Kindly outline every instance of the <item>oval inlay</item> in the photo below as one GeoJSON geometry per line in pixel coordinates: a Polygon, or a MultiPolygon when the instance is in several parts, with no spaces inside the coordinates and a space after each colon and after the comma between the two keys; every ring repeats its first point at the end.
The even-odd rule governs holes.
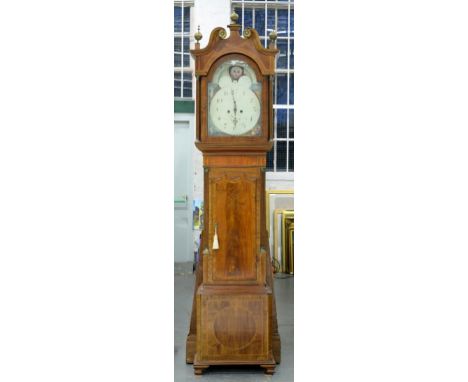
{"type": "Polygon", "coordinates": [[[231,307],[222,310],[218,313],[214,323],[214,334],[219,343],[227,347],[234,349],[240,349],[249,345],[255,337],[256,329],[255,319],[251,313],[244,309],[235,309],[231,307]]]}

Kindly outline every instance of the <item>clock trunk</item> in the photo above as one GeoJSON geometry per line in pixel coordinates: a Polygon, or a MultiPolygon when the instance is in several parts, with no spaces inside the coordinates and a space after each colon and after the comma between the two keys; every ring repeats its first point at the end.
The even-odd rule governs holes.
{"type": "Polygon", "coordinates": [[[246,282],[257,283],[257,265],[256,257],[260,249],[260,223],[259,219],[260,205],[260,194],[261,180],[259,168],[241,169],[243,168],[215,167],[209,169],[207,173],[209,190],[208,195],[208,202],[210,211],[208,219],[208,242],[212,244],[217,233],[218,249],[212,249],[213,253],[212,270],[209,276],[209,283],[227,283],[246,282]]]}

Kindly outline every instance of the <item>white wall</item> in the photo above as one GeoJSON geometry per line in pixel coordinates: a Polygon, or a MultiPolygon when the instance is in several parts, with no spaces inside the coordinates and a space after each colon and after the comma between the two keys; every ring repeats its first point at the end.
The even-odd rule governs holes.
{"type": "MultiPolygon", "coordinates": [[[[199,25],[203,37],[200,43],[202,49],[208,44],[209,36],[212,30],[217,27],[226,27],[230,22],[230,0],[195,0],[193,12],[193,30],[196,31],[199,25]]],[[[202,153],[197,149],[195,149],[193,157],[194,165],[194,190],[193,199],[203,199],[203,172],[202,153]]],[[[192,48],[195,41],[192,37],[192,48]]],[[[194,95],[196,92],[194,85],[194,95]]]]}
{"type": "MultiPolygon", "coordinates": [[[[200,25],[200,32],[202,33],[203,37],[200,43],[202,49],[207,45],[211,31],[217,27],[226,27],[230,22],[230,0],[195,0],[192,19],[193,25],[192,31],[196,31],[200,25]]],[[[201,152],[195,148],[193,154],[194,176],[193,200],[199,199],[203,200],[203,179],[204,175],[203,170],[203,161],[201,152]]],[[[194,246],[200,234],[200,230],[193,230],[193,238],[194,246]]],[[[194,42],[193,35],[191,39],[192,49],[194,42]]],[[[194,95],[196,90],[194,81],[194,95]]]]}
{"type": "Polygon", "coordinates": [[[294,190],[294,173],[288,172],[275,172],[277,173],[270,172],[266,172],[266,190],[294,190]]]}
{"type": "Polygon", "coordinates": [[[230,22],[230,0],[195,0],[194,5],[194,26],[193,30],[197,30],[198,25],[200,26],[200,30],[204,38],[200,42],[201,48],[205,47],[209,39],[209,36],[212,30],[216,27],[226,27],[230,22]]]}
{"type": "MultiPolygon", "coordinates": [[[[177,240],[184,240],[188,250],[186,251],[174,251],[174,262],[188,262],[193,261],[194,246],[193,237],[191,233],[193,225],[192,218],[192,205],[193,195],[188,191],[188,199],[186,209],[178,210],[174,210],[174,219],[178,218],[185,217],[187,229],[182,231],[187,233],[181,234],[180,231],[177,240]]],[[[193,158],[195,151],[199,151],[194,147],[193,143],[186,145],[187,142],[175,142],[175,151],[174,155],[179,157],[180,160],[189,161],[193,158]],[[186,146],[190,146],[191,150],[189,151],[185,151],[186,146]],[[184,148],[184,150],[178,149],[178,145],[184,148]]],[[[189,127],[192,137],[192,142],[195,140],[195,121],[194,114],[188,113],[176,113],[174,116],[174,122],[188,122],[189,127]]],[[[193,188],[194,176],[190,180],[188,178],[189,188],[193,188]]],[[[183,195],[174,195],[174,198],[179,198],[183,195]]],[[[174,229],[176,229],[176,225],[174,225],[174,229]]],[[[191,173],[194,170],[190,170],[191,173]]]]}

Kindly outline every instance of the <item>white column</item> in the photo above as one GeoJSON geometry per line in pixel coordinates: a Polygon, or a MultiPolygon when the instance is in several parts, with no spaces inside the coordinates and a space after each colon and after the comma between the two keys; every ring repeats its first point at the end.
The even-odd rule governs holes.
{"type": "Polygon", "coordinates": [[[200,42],[201,48],[205,47],[209,39],[210,34],[213,29],[217,27],[226,27],[230,23],[231,5],[231,0],[195,0],[194,7],[194,29],[195,31],[200,24],[200,30],[204,38],[200,42]]]}
{"type": "MultiPolygon", "coordinates": [[[[193,9],[192,24],[193,22],[191,41],[191,47],[193,50],[195,41],[193,35],[199,26],[203,37],[199,44],[202,49],[207,45],[211,31],[217,27],[226,27],[230,23],[231,5],[230,0],[195,0],[193,9]]],[[[193,155],[194,169],[194,186],[193,199],[203,199],[203,179],[204,175],[202,163],[202,154],[198,149],[194,149],[193,155]]],[[[193,236],[194,242],[197,242],[200,234],[200,230],[193,230],[193,236]]],[[[194,81],[194,95],[196,85],[194,81]]]]}
{"type": "MultiPolygon", "coordinates": [[[[230,0],[195,0],[193,10],[193,15],[192,20],[193,24],[192,31],[195,32],[199,26],[203,37],[200,43],[202,49],[207,45],[211,31],[217,27],[226,27],[230,23],[231,5],[230,0]]],[[[195,149],[193,158],[194,164],[194,199],[203,199],[203,177],[202,156],[199,150],[195,149]]],[[[191,41],[193,50],[193,45],[195,41],[192,32],[191,41]]],[[[194,82],[194,95],[195,93],[195,84],[194,82]]]]}

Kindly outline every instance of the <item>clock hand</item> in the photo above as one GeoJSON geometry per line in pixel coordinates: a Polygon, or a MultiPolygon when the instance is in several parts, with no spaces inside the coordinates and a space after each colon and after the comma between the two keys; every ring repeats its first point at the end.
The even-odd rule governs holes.
{"type": "Polygon", "coordinates": [[[233,98],[234,106],[234,121],[233,119],[234,124],[234,128],[236,128],[237,120],[237,106],[234,94],[234,90],[232,89],[231,88],[231,93],[233,98]]]}

